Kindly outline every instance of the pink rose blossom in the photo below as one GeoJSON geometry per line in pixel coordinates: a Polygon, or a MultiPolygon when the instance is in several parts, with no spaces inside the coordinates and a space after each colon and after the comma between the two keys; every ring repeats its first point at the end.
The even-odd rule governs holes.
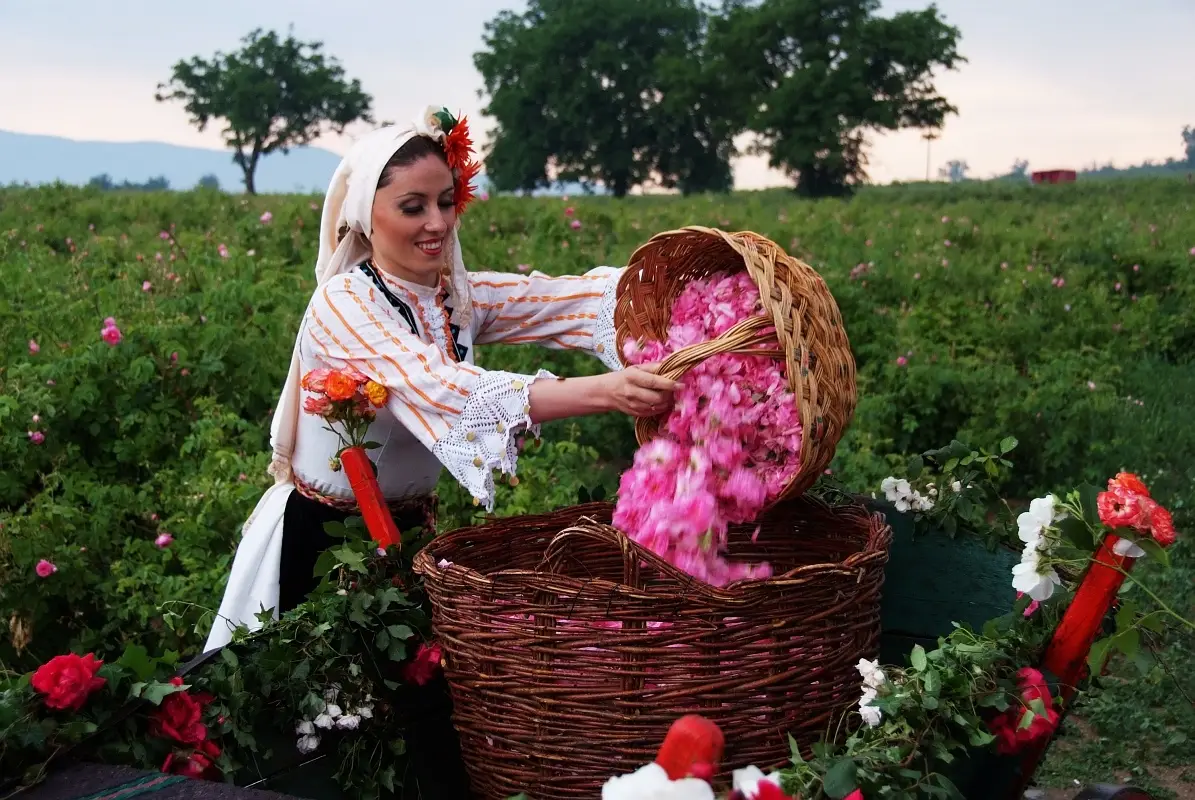
{"type": "Polygon", "coordinates": [[[160,232],[159,236],[161,240],[170,240],[170,233],[164,230],[160,232]]]}
{"type": "Polygon", "coordinates": [[[272,220],[273,216],[270,211],[265,211],[260,217],[259,219],[262,224],[269,224],[272,220]]]}
{"type": "Polygon", "coordinates": [[[28,431],[27,434],[31,442],[35,445],[41,445],[45,439],[44,433],[40,431],[28,431]]]}
{"type": "MultiPolygon", "coordinates": [[[[760,356],[741,357],[724,354],[707,359],[687,373],[675,395],[673,407],[661,424],[661,436],[640,448],[630,469],[621,478],[614,523],[631,538],[694,577],[720,587],[736,580],[766,578],[772,574],[769,564],[731,563],[724,556],[729,525],[748,522],[788,484],[799,465],[801,424],[779,360],[760,356]]],[[[680,348],[716,337],[749,315],[762,313],[758,290],[746,272],[691,281],[674,302],[667,341],[628,341],[623,348],[624,360],[635,365],[660,360],[680,348]]]]}
{"type": "Polygon", "coordinates": [[[101,333],[102,339],[111,346],[119,344],[123,337],[121,332],[115,324],[109,325],[106,324],[101,333]]]}
{"type": "Polygon", "coordinates": [[[574,230],[578,230],[582,228],[582,223],[578,220],[575,219],[570,222],[570,227],[574,230]]]}
{"type": "Polygon", "coordinates": [[[36,423],[40,423],[41,419],[41,418],[39,414],[35,414],[33,415],[32,416],[32,422],[36,424],[36,423]]]}
{"type": "Polygon", "coordinates": [[[57,567],[50,561],[43,558],[36,564],[35,571],[39,577],[44,578],[48,577],[57,571],[57,567]]]}
{"type": "Polygon", "coordinates": [[[574,215],[574,208],[570,206],[571,207],[566,207],[564,211],[565,215],[570,217],[574,215]]]}
{"type": "Polygon", "coordinates": [[[155,546],[160,549],[166,549],[173,543],[173,536],[167,532],[163,532],[156,537],[154,541],[155,546]]]}
{"type": "Polygon", "coordinates": [[[516,268],[521,272],[525,272],[529,270],[530,266],[526,264],[518,264],[516,268]]]}
{"type": "Polygon", "coordinates": [[[217,251],[221,258],[227,259],[229,256],[229,251],[227,247],[224,243],[220,243],[217,248],[217,251]]]}
{"type": "Polygon", "coordinates": [[[30,354],[37,354],[40,350],[40,346],[36,340],[31,339],[28,343],[28,347],[30,354]]]}
{"type": "Polygon", "coordinates": [[[902,355],[897,357],[896,362],[897,365],[902,367],[907,365],[908,361],[906,357],[902,355]]]}
{"type": "Polygon", "coordinates": [[[147,281],[143,281],[141,288],[143,292],[148,292],[152,289],[152,285],[150,281],[146,280],[147,281]]]}

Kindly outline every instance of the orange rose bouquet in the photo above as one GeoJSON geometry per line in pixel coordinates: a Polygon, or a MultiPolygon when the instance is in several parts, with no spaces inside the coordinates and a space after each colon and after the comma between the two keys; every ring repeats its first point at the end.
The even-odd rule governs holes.
{"type": "Polygon", "coordinates": [[[303,401],[304,412],[321,417],[328,422],[326,429],[336,434],[342,445],[331,460],[331,467],[335,472],[341,468],[340,458],[344,450],[355,447],[370,449],[378,447],[378,443],[364,440],[369,428],[376,416],[376,409],[384,406],[388,398],[387,388],[352,368],[340,370],[324,368],[310,371],[302,378],[301,388],[311,394],[303,401]]]}

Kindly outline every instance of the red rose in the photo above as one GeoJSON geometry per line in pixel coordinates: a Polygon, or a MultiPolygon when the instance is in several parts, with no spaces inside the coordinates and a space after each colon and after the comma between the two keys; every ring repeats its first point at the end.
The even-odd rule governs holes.
{"type": "Polygon", "coordinates": [[[207,732],[202,720],[203,707],[211,700],[206,696],[193,696],[184,691],[168,695],[151,717],[151,732],[156,736],[172,739],[180,743],[195,745],[206,740],[207,732]]]}
{"type": "Polygon", "coordinates": [[[91,692],[105,685],[106,679],[95,675],[104,662],[96,659],[92,652],[85,656],[70,653],[57,656],[39,667],[32,676],[32,687],[45,696],[45,705],[50,708],[76,711],[82,708],[91,692]]]}
{"type": "Polygon", "coordinates": [[[989,723],[989,727],[996,740],[997,752],[1010,755],[1019,752],[1024,746],[1050,737],[1058,725],[1059,715],[1053,706],[1053,702],[1045,679],[1038,670],[1027,667],[1017,671],[1021,702],[1016,703],[989,723]],[[1033,710],[1029,705],[1039,699],[1045,707],[1045,717],[1033,710]],[[1021,728],[1021,720],[1032,712],[1034,717],[1028,728],[1021,728]]]}
{"type": "Polygon", "coordinates": [[[404,666],[404,678],[408,681],[419,685],[423,685],[430,681],[435,675],[440,666],[442,658],[442,647],[438,644],[429,645],[425,643],[420,645],[415,657],[404,666]]]}
{"type": "Polygon", "coordinates": [[[215,765],[215,760],[220,756],[221,750],[216,744],[210,741],[203,741],[197,749],[188,753],[172,753],[167,756],[161,768],[162,773],[175,774],[197,779],[216,779],[220,777],[220,771],[215,765]]]}

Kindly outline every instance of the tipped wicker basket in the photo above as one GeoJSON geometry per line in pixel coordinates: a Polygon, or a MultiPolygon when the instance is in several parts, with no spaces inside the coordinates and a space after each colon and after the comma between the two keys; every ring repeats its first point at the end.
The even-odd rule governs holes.
{"type": "Polygon", "coordinates": [[[673,720],[687,713],[699,713],[719,724],[727,736],[722,782],[731,768],[754,764],[765,770],[788,763],[790,734],[804,749],[823,738],[859,700],[858,661],[876,655],[880,630],[879,598],[892,532],[883,517],[858,504],[834,508],[807,496],[784,502],[763,515],[758,537],[753,526],[735,526],[728,531],[730,557],[772,562],[775,577],[716,588],[686,574],[609,526],[614,506],[597,502],[548,514],[504,519],[439,535],[413,561],[430,598],[437,640],[443,645],[457,731],[475,795],[496,800],[523,792],[539,800],[598,797],[602,783],[612,775],[630,772],[651,761],[673,720]]]}
{"type": "MultiPolygon", "coordinates": [[[[767,316],[748,318],[718,338],[679,350],[662,362],[660,373],[675,379],[705,359],[721,353],[776,354],[779,342],[789,386],[796,398],[803,429],[799,470],[777,500],[793,497],[808,489],[831,461],[838,442],[852,418],[856,404],[855,364],[838,306],[821,276],[810,266],[784,252],[777,244],[753,232],[730,233],[703,227],[690,227],[658,234],[635,251],[620,282],[615,317],[619,353],[627,341],[666,341],[672,305],[688,281],[722,271],[733,273],[745,269],[758,287],[767,316]]],[[[664,415],[636,420],[636,433],[640,445],[655,437],[664,415]]]]}

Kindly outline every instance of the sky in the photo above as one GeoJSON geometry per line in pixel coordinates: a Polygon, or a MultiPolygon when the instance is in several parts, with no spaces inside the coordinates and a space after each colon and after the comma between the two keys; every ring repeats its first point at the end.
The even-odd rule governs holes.
{"type": "MultiPolygon", "coordinates": [[[[440,0],[432,2],[229,0],[171,3],[125,0],[113,4],[78,0],[0,0],[0,129],[100,141],[156,141],[221,149],[219,126],[200,132],[190,125],[180,103],[157,103],[152,95],[177,60],[236,49],[242,37],[256,26],[285,33],[290,24],[300,40],[318,40],[372,96],[378,119],[407,120],[431,103],[468,113],[477,139],[493,124],[482,117],[481,78],[471,58],[482,46],[484,23],[504,9],[523,10],[525,3],[514,0],[440,0]]],[[[1118,166],[1182,156],[1181,128],[1195,124],[1195,0],[938,0],[941,16],[961,30],[960,52],[969,61],[937,78],[937,87],[958,110],[929,149],[916,130],[873,136],[869,172],[875,182],[925,179],[928,154],[932,178],[949,159],[966,160],[973,178],[1006,173],[1017,158],[1029,160],[1031,169],[1077,168],[1113,163],[1118,166]]],[[[763,157],[744,157],[735,162],[736,186],[748,189],[787,184],[783,175],[769,169],[763,157]]],[[[927,6],[915,0],[884,1],[882,14],[927,6]]],[[[343,154],[351,139],[326,135],[316,145],[343,154]]]]}

